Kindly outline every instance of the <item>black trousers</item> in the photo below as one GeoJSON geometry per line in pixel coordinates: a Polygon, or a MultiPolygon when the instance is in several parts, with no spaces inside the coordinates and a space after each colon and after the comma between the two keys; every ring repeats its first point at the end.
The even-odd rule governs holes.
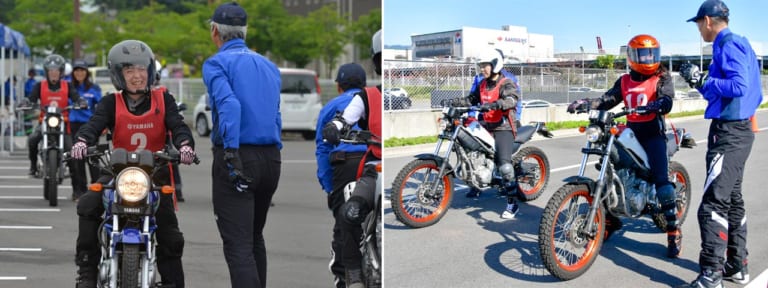
{"type": "Polygon", "coordinates": [[[744,166],[749,156],[754,140],[754,134],[751,130],[751,122],[747,120],[727,122],[717,120],[713,120],[710,126],[708,140],[708,150],[706,155],[707,173],[702,201],[698,211],[698,217],[702,241],[699,262],[701,269],[721,270],[726,260],[739,266],[746,261],[748,253],[746,247],[747,231],[745,211],[741,188],[743,179],[744,166]],[[727,251],[727,259],[723,259],[727,251]]]}
{"type": "MultiPolygon", "coordinates": [[[[86,160],[70,160],[69,164],[73,191],[73,195],[78,197],[87,192],[87,183],[94,183],[99,178],[100,174],[98,168],[89,164],[88,166],[88,170],[90,174],[90,182],[87,181],[86,174],[86,160]]],[[[71,122],[71,135],[76,135],[79,130],[85,123],[81,122],[71,122]]]]}
{"type": "Polygon", "coordinates": [[[281,164],[281,155],[278,146],[241,146],[239,150],[239,156],[243,166],[243,173],[253,180],[246,192],[238,192],[228,177],[229,173],[224,160],[224,149],[220,147],[213,147],[212,187],[214,215],[223,243],[224,254],[229,268],[232,288],[239,288],[266,287],[267,257],[263,231],[271,201],[279,183],[281,164]]]}
{"type": "MultiPolygon", "coordinates": [[[[343,262],[344,266],[347,270],[354,269],[361,269],[362,259],[359,244],[362,237],[362,226],[359,224],[353,224],[343,220],[339,223],[342,231],[342,236],[344,240],[343,256],[343,262]]],[[[369,209],[375,209],[375,192],[378,175],[374,167],[367,165],[363,169],[361,177],[359,178],[351,197],[358,197],[363,199],[369,209]]],[[[361,160],[362,164],[372,161],[380,160],[368,151],[361,160]]],[[[362,213],[368,213],[366,210],[362,213]]],[[[344,214],[344,211],[339,212],[344,214]]]]}
{"type": "MultiPolygon", "coordinates": [[[[334,224],[332,234],[331,250],[332,258],[329,267],[334,277],[334,283],[336,288],[345,288],[345,267],[343,263],[344,247],[344,237],[342,232],[343,218],[340,207],[345,201],[343,190],[347,183],[355,180],[360,162],[364,154],[363,152],[351,153],[339,152],[345,156],[340,159],[332,154],[331,159],[331,164],[333,171],[332,184],[333,182],[333,190],[328,196],[328,208],[332,211],[334,219],[334,224]]],[[[357,259],[363,258],[359,249],[353,249],[346,253],[354,253],[350,257],[357,259]]],[[[362,234],[361,227],[357,226],[358,235],[362,234]]],[[[350,229],[355,229],[355,227],[350,227],[350,229]]]]}
{"type": "MultiPolygon", "coordinates": [[[[158,271],[164,284],[175,284],[177,288],[184,288],[184,274],[181,259],[184,247],[184,237],[179,228],[178,221],[174,209],[172,195],[161,194],[159,207],[155,215],[157,226],[156,234],[157,244],[157,263],[158,271]]],[[[80,197],[77,204],[77,211],[79,219],[78,237],[76,243],[77,256],[84,252],[89,254],[91,261],[83,265],[94,266],[98,264],[100,252],[97,233],[100,225],[103,220],[104,207],[102,201],[102,194],[89,192],[80,197]]],[[[102,177],[98,181],[104,183],[109,181],[109,177],[102,177]]]]}

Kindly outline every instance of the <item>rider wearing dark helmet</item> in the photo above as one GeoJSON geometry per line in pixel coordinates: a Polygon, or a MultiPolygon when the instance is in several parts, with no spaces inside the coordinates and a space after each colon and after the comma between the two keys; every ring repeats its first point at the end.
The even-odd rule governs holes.
{"type": "MultiPolygon", "coordinates": [[[[63,79],[66,60],[62,56],[55,54],[51,54],[45,58],[43,65],[46,79],[35,84],[29,96],[20,102],[20,106],[28,106],[40,100],[41,111],[39,121],[43,119],[45,112],[44,108],[54,103],[60,107],[66,107],[70,99],[77,105],[87,105],[81,99],[76,88],[69,82],[63,79]]],[[[42,139],[41,128],[38,124],[33,133],[28,138],[28,147],[30,163],[29,175],[37,175],[38,144],[42,139]]],[[[68,132],[65,138],[64,148],[68,150],[71,144],[71,139],[68,132]]],[[[68,118],[68,111],[63,111],[64,119],[68,118]]],[[[65,132],[69,131],[69,123],[66,119],[65,124],[67,127],[65,132]]]]}
{"type": "MultiPolygon", "coordinates": [[[[668,166],[669,162],[666,142],[664,116],[672,109],[674,90],[673,81],[668,71],[660,62],[660,44],[654,36],[644,34],[633,37],[628,44],[628,59],[631,70],[617,80],[612,88],[599,98],[577,100],[568,106],[567,111],[571,113],[587,108],[609,109],[623,102],[627,108],[633,108],[644,105],[650,113],[641,115],[631,114],[627,116],[628,127],[632,129],[647,155],[659,201],[662,206],[667,223],[668,246],[667,253],[669,258],[676,258],[680,255],[682,248],[682,235],[677,222],[677,208],[675,190],[668,178],[668,166]]],[[[606,224],[606,240],[614,232],[621,228],[622,224],[618,218],[608,213],[606,224]]]]}
{"type": "MultiPolygon", "coordinates": [[[[75,136],[77,142],[73,145],[71,154],[73,159],[82,159],[87,150],[87,146],[96,144],[101,133],[106,128],[112,132],[113,148],[123,148],[129,151],[144,150],[157,151],[162,150],[166,142],[166,134],[171,131],[173,144],[179,148],[181,164],[191,164],[195,156],[194,149],[194,139],[188,126],[183,122],[183,118],[178,112],[175,100],[164,87],[152,88],[155,77],[154,56],[149,46],[139,40],[125,40],[112,47],[108,55],[108,64],[112,83],[118,91],[105,96],[98,106],[92,118],[80,130],[75,136]]],[[[184,274],[181,260],[184,244],[183,235],[180,231],[173,205],[173,195],[161,194],[159,207],[155,215],[157,223],[157,267],[162,280],[162,284],[178,288],[184,288],[184,274]]],[[[77,207],[79,218],[79,232],[76,244],[76,263],[79,267],[78,272],[77,287],[96,287],[100,250],[97,233],[104,209],[100,193],[87,193],[79,199],[77,207]]],[[[161,185],[170,185],[169,171],[161,169],[161,175],[155,177],[154,181],[161,185]]],[[[109,181],[108,177],[102,177],[98,181],[104,183],[109,181]]]]}

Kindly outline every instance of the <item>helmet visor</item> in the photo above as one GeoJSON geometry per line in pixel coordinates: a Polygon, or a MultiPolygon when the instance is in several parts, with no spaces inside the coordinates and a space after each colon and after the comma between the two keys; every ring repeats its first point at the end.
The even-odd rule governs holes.
{"type": "Polygon", "coordinates": [[[628,56],[630,60],[635,63],[644,64],[654,64],[660,62],[660,47],[650,48],[634,48],[630,47],[627,52],[628,52],[628,56]]]}

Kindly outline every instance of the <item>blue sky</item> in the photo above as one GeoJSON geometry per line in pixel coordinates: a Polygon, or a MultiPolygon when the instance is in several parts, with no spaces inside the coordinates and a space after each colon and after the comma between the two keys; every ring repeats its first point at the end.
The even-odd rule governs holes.
{"type": "MultiPolygon", "coordinates": [[[[631,37],[638,34],[652,34],[662,43],[662,54],[676,53],[697,54],[700,36],[695,23],[685,21],[695,15],[703,0],[653,0],[635,1],[617,0],[613,1],[585,0],[574,1],[570,0],[490,0],[472,1],[450,0],[383,0],[383,36],[385,45],[410,45],[410,35],[456,30],[464,26],[494,29],[500,29],[503,25],[526,26],[529,33],[554,35],[555,53],[577,52],[582,45],[587,52],[597,53],[596,35],[601,37],[604,49],[611,53],[618,53],[618,47],[626,44],[631,37]]],[[[764,19],[768,16],[768,0],[725,0],[730,10],[730,27],[733,32],[745,36],[756,45],[755,49],[768,55],[768,33],[764,19]]]]}

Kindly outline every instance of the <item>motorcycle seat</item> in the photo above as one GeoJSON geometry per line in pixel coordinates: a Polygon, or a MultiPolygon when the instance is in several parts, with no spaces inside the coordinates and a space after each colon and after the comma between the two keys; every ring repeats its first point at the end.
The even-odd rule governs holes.
{"type": "Polygon", "coordinates": [[[516,143],[524,143],[530,140],[535,132],[536,131],[536,127],[531,125],[524,125],[526,126],[522,126],[517,129],[517,134],[515,140],[516,143]]]}

